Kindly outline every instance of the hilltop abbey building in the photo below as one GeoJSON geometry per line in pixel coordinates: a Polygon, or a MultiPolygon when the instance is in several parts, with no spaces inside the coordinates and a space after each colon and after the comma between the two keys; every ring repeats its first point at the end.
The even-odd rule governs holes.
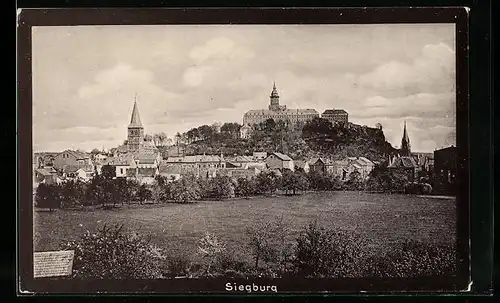
{"type": "Polygon", "coordinates": [[[245,113],[243,119],[243,125],[248,127],[254,124],[257,124],[265,121],[268,119],[273,119],[276,121],[282,120],[283,121],[288,121],[292,123],[303,122],[309,121],[316,117],[319,117],[319,113],[314,109],[287,109],[286,105],[280,105],[278,92],[274,83],[270,98],[270,103],[267,109],[263,109],[251,110],[245,113]]]}

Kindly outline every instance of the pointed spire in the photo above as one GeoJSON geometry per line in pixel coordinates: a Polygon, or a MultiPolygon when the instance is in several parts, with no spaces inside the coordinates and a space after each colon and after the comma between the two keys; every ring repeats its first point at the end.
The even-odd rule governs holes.
{"type": "Polygon", "coordinates": [[[129,127],[142,127],[142,123],[140,119],[137,103],[137,93],[134,99],[134,104],[132,113],[131,117],[131,121],[129,125],[129,127]]]}
{"type": "Polygon", "coordinates": [[[407,131],[406,125],[406,121],[404,121],[404,125],[403,136],[401,143],[401,151],[404,157],[405,156],[410,156],[411,154],[411,147],[409,137],[407,131]]]}
{"type": "Polygon", "coordinates": [[[278,97],[278,94],[276,86],[275,81],[273,81],[273,87],[271,95],[271,97],[278,97]]]}
{"type": "Polygon", "coordinates": [[[406,123],[406,119],[404,122],[403,140],[407,142],[405,143],[409,143],[409,138],[407,132],[406,123]]]}

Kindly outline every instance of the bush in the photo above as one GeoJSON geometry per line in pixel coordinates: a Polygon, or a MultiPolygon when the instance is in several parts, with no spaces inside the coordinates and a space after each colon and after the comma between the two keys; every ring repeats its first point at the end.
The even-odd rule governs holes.
{"type": "Polygon", "coordinates": [[[235,195],[240,196],[247,197],[251,195],[256,194],[256,185],[255,178],[248,179],[246,178],[240,178],[242,177],[238,178],[237,183],[235,190],[235,195]]]}
{"type": "Polygon", "coordinates": [[[48,184],[42,183],[37,187],[35,198],[36,206],[42,208],[49,208],[51,212],[54,209],[61,208],[61,202],[60,191],[58,185],[54,184],[48,184]]]}
{"type": "Polygon", "coordinates": [[[175,181],[171,183],[170,188],[171,199],[177,202],[184,203],[189,203],[201,199],[202,195],[202,191],[198,183],[194,180],[190,178],[182,178],[182,179],[175,181]]]}
{"type": "Polygon", "coordinates": [[[218,272],[221,261],[223,256],[226,251],[226,246],[224,242],[220,241],[216,235],[207,232],[204,237],[199,240],[198,245],[199,252],[205,262],[203,271],[205,275],[212,275],[212,269],[214,269],[214,272],[218,272]]]}
{"type": "Polygon", "coordinates": [[[411,182],[406,185],[404,190],[406,194],[417,194],[415,195],[430,194],[432,191],[432,187],[430,184],[417,182],[411,182]]]}
{"type": "Polygon", "coordinates": [[[456,272],[457,260],[456,251],[453,245],[442,245],[425,243],[413,240],[407,240],[392,247],[389,252],[381,256],[371,257],[366,260],[367,266],[365,267],[366,271],[363,276],[382,278],[437,277],[452,277],[456,272]]]}
{"type": "Polygon", "coordinates": [[[75,251],[73,273],[74,277],[88,279],[152,279],[163,277],[161,270],[163,257],[160,251],[152,245],[148,240],[141,236],[137,235],[129,235],[124,233],[122,226],[108,227],[105,225],[95,233],[86,232],[79,240],[68,242],[62,249],[75,251]]]}
{"type": "Polygon", "coordinates": [[[327,230],[319,226],[315,222],[309,224],[302,232],[297,239],[297,244],[294,263],[296,274],[302,275],[308,277],[352,277],[359,276],[361,269],[358,263],[363,257],[363,248],[367,246],[360,238],[351,233],[340,231],[327,230]]]}
{"type": "Polygon", "coordinates": [[[254,260],[254,271],[258,274],[263,268],[267,275],[272,277],[280,276],[290,270],[293,252],[292,245],[287,237],[290,233],[290,226],[284,222],[283,217],[280,217],[271,222],[266,222],[247,229],[247,234],[249,237],[249,241],[248,245],[254,260]],[[263,265],[265,266],[259,266],[259,264],[263,265]]]}

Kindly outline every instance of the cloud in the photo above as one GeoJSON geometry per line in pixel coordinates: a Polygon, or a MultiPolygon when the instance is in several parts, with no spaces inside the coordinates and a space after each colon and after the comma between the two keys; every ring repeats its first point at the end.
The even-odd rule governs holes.
{"type": "Polygon", "coordinates": [[[134,97],[137,92],[140,115],[147,133],[162,131],[170,135],[199,125],[230,121],[241,122],[243,113],[251,109],[267,108],[273,81],[276,81],[281,103],[290,108],[314,108],[320,113],[329,108],[343,108],[349,112],[351,122],[370,125],[381,122],[391,143],[399,144],[404,118],[411,122],[415,134],[414,145],[427,147],[454,140],[455,91],[454,86],[454,49],[454,25],[418,25],[308,25],[258,26],[254,25],[214,26],[141,26],[44,28],[33,35],[33,99],[34,145],[38,148],[55,146],[54,137],[71,145],[86,145],[98,141],[120,142],[125,139],[134,97]],[[434,138],[425,138],[425,128],[438,125],[453,128],[440,129],[434,138]]]}
{"type": "Polygon", "coordinates": [[[440,117],[454,119],[455,115],[455,103],[456,97],[454,93],[441,93],[437,94],[431,93],[418,93],[402,97],[390,98],[383,97],[379,95],[368,97],[360,102],[358,106],[350,113],[356,117],[401,117],[413,116],[420,117],[440,117]]]}
{"type": "Polygon", "coordinates": [[[420,55],[411,64],[397,61],[390,61],[380,65],[374,70],[359,77],[358,80],[361,85],[371,89],[388,92],[394,91],[399,92],[411,93],[420,92],[449,92],[454,90],[455,76],[455,51],[443,42],[435,45],[425,45],[422,50],[420,55]]]}

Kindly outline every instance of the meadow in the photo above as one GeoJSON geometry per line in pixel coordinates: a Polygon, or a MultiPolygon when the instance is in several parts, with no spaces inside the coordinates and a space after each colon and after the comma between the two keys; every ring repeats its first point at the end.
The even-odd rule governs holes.
{"type": "Polygon", "coordinates": [[[195,254],[197,249],[197,241],[208,232],[217,235],[236,254],[244,259],[248,259],[246,229],[264,221],[270,221],[280,217],[290,226],[292,239],[304,226],[313,221],[326,228],[340,229],[358,234],[366,240],[372,251],[383,251],[392,244],[409,239],[421,241],[431,244],[454,244],[456,237],[456,206],[455,199],[439,199],[431,197],[357,192],[318,192],[292,196],[257,197],[246,199],[236,199],[220,201],[202,201],[191,204],[172,204],[124,205],[117,209],[107,210],[98,209],[42,211],[35,209],[34,216],[34,251],[58,250],[63,243],[76,239],[88,230],[92,232],[104,224],[123,224],[127,231],[151,236],[152,242],[167,252],[186,255],[195,254]]]}

